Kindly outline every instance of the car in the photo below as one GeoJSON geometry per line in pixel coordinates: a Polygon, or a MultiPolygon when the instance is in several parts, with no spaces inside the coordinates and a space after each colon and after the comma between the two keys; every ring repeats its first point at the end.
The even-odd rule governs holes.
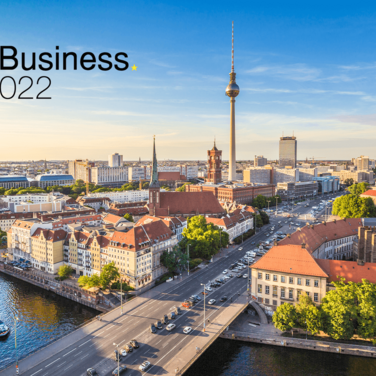
{"type": "Polygon", "coordinates": [[[140,370],[142,371],[146,371],[151,365],[152,364],[148,361],[146,361],[142,363],[139,367],[140,370]]]}
{"type": "Polygon", "coordinates": [[[248,276],[249,275],[245,274],[244,273],[243,278],[248,278],[248,276]]]}
{"type": "Polygon", "coordinates": [[[121,360],[122,358],[121,354],[116,350],[114,350],[114,355],[115,361],[121,360]]]}
{"type": "Polygon", "coordinates": [[[87,376],[98,376],[98,374],[94,368],[88,368],[87,371],[87,376]]]}
{"type": "Polygon", "coordinates": [[[230,275],[229,273],[229,277],[232,278],[235,276],[231,273],[230,275]]]}
{"type": "Polygon", "coordinates": [[[227,296],[224,296],[220,298],[220,302],[223,302],[227,300],[227,296]]]}
{"type": "Polygon", "coordinates": [[[123,364],[121,365],[120,366],[115,368],[112,373],[112,375],[118,375],[118,371],[120,375],[121,374],[127,370],[127,369],[126,365],[123,364]]]}
{"type": "Polygon", "coordinates": [[[133,339],[129,342],[129,345],[133,347],[135,350],[135,348],[139,348],[139,344],[138,344],[137,340],[133,339]]]}
{"type": "Polygon", "coordinates": [[[150,332],[154,334],[157,332],[156,328],[153,323],[152,325],[151,323],[150,328],[150,332]]]}
{"type": "Polygon", "coordinates": [[[176,318],[176,316],[175,312],[170,312],[169,317],[170,315],[170,319],[172,319],[172,320],[176,318]]]}
{"type": "Polygon", "coordinates": [[[241,278],[242,276],[239,272],[236,276],[237,278],[241,278]]]}
{"type": "Polygon", "coordinates": [[[164,324],[166,324],[166,326],[169,322],[168,316],[166,315],[165,314],[161,320],[161,323],[164,324]]]}
{"type": "Polygon", "coordinates": [[[241,251],[243,250],[243,247],[239,247],[238,250],[241,251]]]}
{"type": "Polygon", "coordinates": [[[223,274],[227,274],[228,272],[228,270],[226,269],[221,273],[223,274]]]}
{"type": "Polygon", "coordinates": [[[177,315],[181,315],[182,313],[181,309],[179,308],[181,307],[173,307],[172,309],[175,313],[177,315]]]}
{"type": "Polygon", "coordinates": [[[226,276],[224,277],[225,281],[229,280],[231,278],[228,276],[226,276]]]}
{"type": "MultiPolygon", "coordinates": [[[[210,287],[205,287],[206,291],[212,292],[213,291],[211,287],[209,286],[210,287]]],[[[231,274],[230,275],[231,277],[231,274]]]]}
{"type": "Polygon", "coordinates": [[[183,331],[184,334],[188,334],[192,332],[192,328],[190,327],[185,327],[183,331]]]}
{"type": "Polygon", "coordinates": [[[177,326],[174,324],[169,324],[168,326],[167,324],[166,330],[171,331],[177,326]]]}
{"type": "Polygon", "coordinates": [[[159,330],[163,328],[161,321],[159,321],[159,320],[155,322],[154,326],[158,329],[159,329],[159,330]]]}
{"type": "Polygon", "coordinates": [[[125,357],[127,355],[127,351],[124,349],[123,348],[120,352],[123,357],[125,357]]]}
{"type": "Polygon", "coordinates": [[[210,305],[212,305],[216,303],[216,300],[214,299],[210,299],[208,303],[210,305]]]}
{"type": "Polygon", "coordinates": [[[203,295],[208,295],[208,294],[207,290],[205,290],[201,292],[203,295]]]}
{"type": "Polygon", "coordinates": [[[200,297],[197,295],[191,295],[195,298],[197,299],[195,300],[201,301],[201,297],[200,297]]]}
{"type": "Polygon", "coordinates": [[[251,245],[255,245],[255,242],[252,242],[251,245]]]}

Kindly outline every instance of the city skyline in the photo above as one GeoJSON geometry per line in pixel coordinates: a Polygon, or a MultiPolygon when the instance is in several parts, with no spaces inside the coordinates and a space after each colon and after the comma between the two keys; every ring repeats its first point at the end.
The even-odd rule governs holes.
{"type": "MultiPolygon", "coordinates": [[[[150,159],[148,146],[151,135],[156,134],[160,145],[160,160],[203,160],[214,136],[223,154],[223,160],[229,160],[228,100],[223,94],[229,68],[231,41],[229,30],[232,20],[236,22],[237,80],[242,88],[241,100],[237,104],[237,160],[250,160],[255,155],[264,155],[269,159],[278,159],[278,139],[282,134],[291,135],[294,131],[299,140],[298,159],[346,159],[363,154],[374,158],[372,140],[374,135],[376,93],[372,83],[376,67],[372,50],[374,33],[368,14],[375,11],[359,6],[355,9],[343,5],[341,9],[304,7],[280,7],[277,3],[265,14],[262,7],[252,4],[252,13],[246,3],[240,2],[238,7],[224,15],[226,2],[217,2],[215,8],[203,4],[198,12],[193,3],[184,9],[175,9],[172,2],[165,1],[162,8],[147,2],[143,5],[120,6],[117,14],[106,12],[100,3],[93,2],[82,8],[71,4],[69,15],[56,3],[37,10],[22,0],[17,7],[0,6],[6,16],[0,27],[2,36],[12,29],[12,36],[2,39],[2,45],[13,45],[30,57],[32,51],[52,51],[58,44],[61,51],[87,52],[124,51],[128,53],[130,66],[137,65],[137,72],[129,69],[125,72],[75,71],[51,72],[51,101],[1,100],[2,134],[5,139],[17,140],[17,147],[12,143],[3,144],[0,160],[74,159],[85,158],[103,160],[116,150],[124,156],[124,160],[150,159]],[[35,30],[26,42],[23,34],[29,29],[35,30]],[[82,25],[86,26],[88,33],[81,34],[82,25]],[[38,24],[40,16],[47,21],[42,25],[38,24]],[[97,30],[94,25],[103,24],[103,30],[97,30]],[[349,49],[357,52],[349,55],[349,49]]],[[[37,79],[41,72],[23,72],[19,70],[13,76],[17,80],[25,74],[37,79]]]]}

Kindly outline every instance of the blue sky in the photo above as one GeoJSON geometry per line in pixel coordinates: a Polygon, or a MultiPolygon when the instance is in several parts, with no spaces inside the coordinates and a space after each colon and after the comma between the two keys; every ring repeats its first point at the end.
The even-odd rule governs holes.
{"type": "MultiPolygon", "coordinates": [[[[12,45],[31,59],[31,52],[55,52],[55,46],[60,45],[60,52],[74,51],[78,53],[127,52],[129,64],[138,66],[137,71],[63,70],[47,72],[53,83],[48,92],[52,100],[0,100],[0,128],[3,142],[0,151],[0,160],[89,158],[104,159],[113,152],[123,153],[125,160],[150,159],[153,133],[157,138],[158,159],[205,159],[215,136],[224,159],[228,159],[229,100],[225,95],[231,64],[231,21],[235,21],[235,69],[240,90],[236,103],[237,159],[251,159],[258,153],[273,159],[278,158],[278,139],[282,134],[291,135],[293,131],[298,139],[298,158],[313,157],[317,158],[346,159],[364,154],[376,159],[374,144],[376,133],[376,6],[374,2],[363,2],[311,1],[303,5],[301,1],[227,1],[55,1],[1,1],[0,6],[0,45],[12,45]]],[[[25,72],[18,69],[13,72],[0,72],[0,77],[10,75],[17,80],[22,76],[31,76],[35,82],[46,73],[38,70],[25,72]]],[[[35,83],[29,94],[35,96],[38,91],[35,83]]],[[[2,89],[8,94],[8,83],[2,89]]]]}

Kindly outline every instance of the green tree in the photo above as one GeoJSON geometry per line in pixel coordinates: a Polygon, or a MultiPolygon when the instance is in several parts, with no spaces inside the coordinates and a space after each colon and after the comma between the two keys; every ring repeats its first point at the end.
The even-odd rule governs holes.
{"type": "Polygon", "coordinates": [[[178,247],[177,247],[172,250],[171,252],[166,251],[165,250],[161,256],[161,262],[169,271],[170,272],[175,272],[179,271],[184,270],[187,268],[188,262],[188,254],[178,247]]]}
{"type": "Polygon", "coordinates": [[[89,279],[87,283],[87,287],[89,288],[94,287],[100,287],[101,285],[101,280],[99,275],[95,274],[93,274],[89,279]]]}
{"type": "Polygon", "coordinates": [[[142,184],[142,188],[144,189],[148,189],[150,184],[149,182],[145,182],[142,184]]]}
{"type": "Polygon", "coordinates": [[[120,276],[119,271],[118,273],[118,268],[116,267],[114,262],[110,262],[112,263],[107,264],[102,267],[102,270],[100,276],[100,282],[104,290],[108,287],[111,282],[119,278],[120,276]]]}
{"type": "Polygon", "coordinates": [[[185,192],[185,188],[188,184],[189,185],[193,183],[188,182],[186,183],[185,183],[180,187],[176,189],[176,191],[181,192],[185,192]]]}
{"type": "Polygon", "coordinates": [[[338,215],[342,218],[355,218],[374,217],[376,213],[375,207],[373,202],[371,198],[366,198],[360,197],[355,194],[348,194],[337,198],[334,202],[332,211],[334,215],[338,215]]]}
{"type": "Polygon", "coordinates": [[[85,287],[88,283],[90,279],[90,277],[88,276],[80,276],[78,279],[78,283],[80,287],[85,287]]]}
{"type": "Polygon", "coordinates": [[[280,329],[282,331],[286,331],[290,330],[296,326],[297,316],[296,310],[295,307],[287,303],[285,303],[279,306],[278,306],[275,312],[272,317],[272,320],[276,328],[280,329]]]}
{"type": "Polygon", "coordinates": [[[83,188],[85,187],[85,183],[82,179],[78,179],[74,182],[76,183],[72,186],[74,187],[78,187],[83,188]]]}
{"type": "Polygon", "coordinates": [[[67,265],[63,265],[59,267],[58,272],[59,277],[65,279],[69,277],[73,272],[73,270],[71,266],[67,265]]]}
{"type": "Polygon", "coordinates": [[[346,186],[350,186],[354,184],[354,180],[353,178],[349,178],[345,180],[344,179],[344,183],[346,186]]]}
{"type": "Polygon", "coordinates": [[[126,213],[124,216],[125,219],[131,222],[134,222],[133,216],[129,213],[126,213]]]}
{"type": "Polygon", "coordinates": [[[167,191],[170,191],[170,187],[169,187],[165,185],[164,185],[160,188],[165,190],[167,191]]]}
{"type": "Polygon", "coordinates": [[[300,327],[309,331],[313,334],[318,333],[323,327],[321,310],[317,308],[310,297],[306,293],[302,293],[299,297],[299,301],[297,305],[296,304],[297,321],[300,327]]]}
{"type": "Polygon", "coordinates": [[[354,184],[348,187],[347,190],[351,193],[355,195],[359,195],[365,192],[369,189],[370,184],[364,182],[362,183],[354,184]]]}
{"type": "Polygon", "coordinates": [[[259,214],[255,215],[256,228],[257,227],[261,227],[263,226],[263,222],[261,214],[259,214]]]}
{"type": "Polygon", "coordinates": [[[354,334],[355,330],[354,324],[357,317],[357,310],[354,303],[356,298],[355,291],[355,284],[351,282],[347,284],[342,280],[338,282],[332,282],[336,288],[327,292],[326,296],[322,300],[323,323],[324,331],[330,336],[335,339],[351,339],[354,334]]]}
{"type": "Polygon", "coordinates": [[[269,217],[266,212],[260,210],[259,213],[261,217],[263,225],[268,224],[269,224],[270,220],[269,221],[269,217]]]}
{"type": "Polygon", "coordinates": [[[4,187],[0,187],[0,195],[4,195],[6,190],[5,189],[4,187]]]}

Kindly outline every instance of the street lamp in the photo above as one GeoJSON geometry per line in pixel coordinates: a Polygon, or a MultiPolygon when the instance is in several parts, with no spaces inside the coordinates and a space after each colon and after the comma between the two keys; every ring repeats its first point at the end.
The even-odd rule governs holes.
{"type": "Polygon", "coordinates": [[[19,374],[18,361],[17,344],[17,322],[19,319],[16,315],[14,318],[15,335],[15,343],[16,359],[16,374],[19,374]]]}
{"type": "Polygon", "coordinates": [[[119,365],[120,357],[119,348],[119,344],[113,343],[113,345],[117,347],[117,355],[118,369],[117,376],[120,376],[119,369],[120,368],[119,365]]]}
{"type": "Polygon", "coordinates": [[[202,283],[201,284],[203,287],[204,285],[204,318],[203,331],[205,332],[206,319],[205,312],[205,307],[206,291],[206,285],[202,283]]]}
{"type": "Polygon", "coordinates": [[[189,275],[189,250],[190,244],[188,244],[187,247],[188,261],[187,260],[188,264],[188,277],[189,275]]]}
{"type": "Polygon", "coordinates": [[[123,313],[123,300],[122,285],[122,279],[120,275],[121,290],[121,316],[123,313]]]}

